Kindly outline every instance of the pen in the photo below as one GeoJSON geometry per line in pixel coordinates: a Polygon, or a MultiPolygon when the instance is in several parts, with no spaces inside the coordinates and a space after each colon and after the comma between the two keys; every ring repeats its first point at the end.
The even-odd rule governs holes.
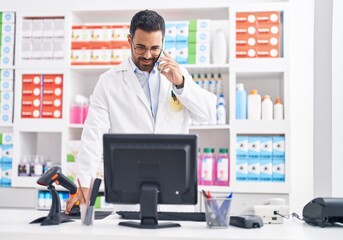
{"type": "Polygon", "coordinates": [[[86,204],[86,200],[82,187],[79,179],[77,179],[78,185],[80,189],[84,204],[86,204]]]}

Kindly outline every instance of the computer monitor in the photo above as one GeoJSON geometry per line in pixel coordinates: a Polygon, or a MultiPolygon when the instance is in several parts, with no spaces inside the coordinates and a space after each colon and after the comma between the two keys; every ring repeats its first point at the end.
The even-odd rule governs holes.
{"type": "Polygon", "coordinates": [[[157,204],[171,204],[194,205],[197,203],[197,136],[188,134],[104,134],[103,138],[104,168],[105,196],[105,201],[109,203],[120,204],[140,204],[140,222],[120,222],[119,225],[129,226],[139,228],[153,228],[172,227],[181,226],[176,223],[158,223],[157,210],[157,204]]]}

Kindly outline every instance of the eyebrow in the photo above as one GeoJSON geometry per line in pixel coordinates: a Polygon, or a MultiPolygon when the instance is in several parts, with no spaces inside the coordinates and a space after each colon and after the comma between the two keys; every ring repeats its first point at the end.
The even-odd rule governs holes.
{"type": "MultiPolygon", "coordinates": [[[[137,43],[136,46],[145,47],[146,49],[146,46],[142,44],[137,43]]],[[[154,45],[152,46],[151,47],[151,48],[162,47],[159,45],[154,45]]]]}

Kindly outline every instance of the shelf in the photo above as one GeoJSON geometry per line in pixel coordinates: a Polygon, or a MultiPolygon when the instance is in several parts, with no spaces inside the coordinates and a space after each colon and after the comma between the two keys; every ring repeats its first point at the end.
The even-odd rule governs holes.
{"type": "Polygon", "coordinates": [[[190,130],[211,130],[224,129],[228,129],[226,130],[230,129],[230,125],[191,125],[190,128],[190,130]]]}
{"type": "Polygon", "coordinates": [[[279,72],[283,72],[288,70],[289,68],[287,59],[283,58],[259,58],[249,59],[237,58],[229,65],[233,68],[238,72],[247,72],[245,73],[254,72],[262,73],[279,72]]]}
{"type": "Polygon", "coordinates": [[[289,121],[285,120],[279,120],[281,121],[275,120],[268,121],[266,120],[234,120],[230,127],[234,128],[237,132],[242,133],[283,133],[289,130],[289,121]]]}
{"type": "Polygon", "coordinates": [[[60,133],[64,131],[65,125],[64,120],[60,119],[19,119],[21,120],[17,120],[14,124],[19,131],[26,132],[43,132],[50,133],[48,132],[55,133],[60,133]]]}

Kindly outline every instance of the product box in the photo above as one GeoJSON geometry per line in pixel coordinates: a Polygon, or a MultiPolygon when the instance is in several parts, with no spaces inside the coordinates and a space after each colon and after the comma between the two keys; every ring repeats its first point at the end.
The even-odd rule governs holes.
{"type": "Polygon", "coordinates": [[[259,158],[260,156],[260,151],[261,147],[260,137],[255,137],[249,136],[248,139],[248,158],[259,158]]]}
{"type": "Polygon", "coordinates": [[[23,38],[30,38],[32,35],[32,30],[33,26],[32,19],[24,18],[22,20],[22,25],[21,34],[23,38]]]}
{"type": "Polygon", "coordinates": [[[81,48],[83,49],[72,49],[71,54],[71,64],[74,65],[85,65],[90,64],[91,61],[92,51],[91,49],[81,48]]]}
{"type": "Polygon", "coordinates": [[[43,38],[52,38],[54,35],[54,19],[43,19],[42,28],[43,34],[43,38]]]}
{"type": "Polygon", "coordinates": [[[208,43],[189,43],[188,46],[188,53],[191,54],[200,54],[209,55],[210,53],[210,44],[208,43]]]}
{"type": "Polygon", "coordinates": [[[257,51],[256,47],[248,46],[243,46],[245,47],[240,46],[236,46],[236,58],[253,58],[257,57],[257,51]]]}
{"type": "Polygon", "coordinates": [[[282,182],[286,181],[285,180],[285,160],[281,158],[274,158],[273,156],[273,181],[282,182]]]}
{"type": "Polygon", "coordinates": [[[0,79],[3,80],[12,80],[13,82],[14,77],[12,76],[14,76],[13,72],[15,71],[11,69],[0,69],[0,79]]]}
{"type": "Polygon", "coordinates": [[[92,34],[91,41],[98,42],[110,42],[112,39],[112,30],[113,32],[112,26],[100,25],[102,26],[92,26],[92,34]]]}
{"type": "Polygon", "coordinates": [[[34,85],[36,88],[37,86],[40,87],[42,85],[43,81],[42,82],[43,76],[44,75],[38,74],[24,74],[23,73],[22,78],[23,89],[27,88],[25,87],[32,88],[29,86],[34,85]]]}
{"type": "Polygon", "coordinates": [[[11,124],[13,121],[13,113],[11,112],[4,112],[0,113],[0,123],[3,124],[11,124]]]}
{"type": "Polygon", "coordinates": [[[257,43],[257,38],[254,36],[250,36],[236,35],[236,46],[241,47],[255,47],[257,43]]]}
{"type": "Polygon", "coordinates": [[[262,58],[273,58],[280,57],[280,49],[278,47],[268,46],[258,46],[257,49],[257,57],[262,58]]]}
{"type": "Polygon", "coordinates": [[[53,106],[43,106],[42,109],[42,113],[41,117],[44,118],[52,118],[56,119],[58,118],[62,118],[62,107],[59,107],[57,108],[53,106]]]}
{"type": "Polygon", "coordinates": [[[12,144],[8,145],[7,144],[3,144],[2,147],[2,160],[3,164],[12,164],[13,160],[13,146],[12,144]]]}
{"type": "Polygon", "coordinates": [[[256,14],[255,12],[239,12],[237,13],[236,14],[236,27],[238,27],[244,25],[256,25],[257,21],[256,14]]]}
{"type": "Polygon", "coordinates": [[[207,19],[191,19],[189,23],[189,30],[190,32],[201,31],[210,31],[211,29],[211,20],[207,19]]]}
{"type": "Polygon", "coordinates": [[[38,60],[42,59],[42,39],[40,38],[32,38],[31,41],[31,47],[32,45],[31,52],[31,58],[34,59],[38,60]]]}
{"type": "Polygon", "coordinates": [[[0,157],[0,187],[2,187],[2,161],[0,157]]]}
{"type": "Polygon", "coordinates": [[[42,38],[43,36],[43,19],[32,19],[32,30],[31,37],[34,38],[42,38]]]}
{"type": "Polygon", "coordinates": [[[276,11],[270,11],[266,12],[257,12],[255,13],[258,24],[265,22],[270,23],[280,23],[281,21],[281,13],[276,11]]]}
{"type": "Polygon", "coordinates": [[[14,23],[15,21],[15,13],[13,12],[0,12],[0,22],[3,23],[14,23]]]}
{"type": "Polygon", "coordinates": [[[1,92],[0,97],[0,102],[4,102],[5,101],[9,102],[13,102],[13,92],[1,92]]]}
{"type": "Polygon", "coordinates": [[[128,25],[113,25],[112,28],[112,36],[111,41],[114,42],[118,42],[116,41],[123,42],[127,42],[127,37],[129,33],[129,30],[130,26],[128,25]]]}
{"type": "Polygon", "coordinates": [[[176,22],[176,41],[179,42],[186,42],[188,41],[189,31],[189,22],[187,21],[182,21],[180,22],[176,22]]]}
{"type": "Polygon", "coordinates": [[[163,51],[167,52],[175,61],[176,55],[176,42],[165,42],[163,51]]]}
{"type": "Polygon", "coordinates": [[[248,179],[248,159],[246,158],[237,158],[236,161],[236,180],[239,181],[247,181],[248,179]]]}
{"type": "Polygon", "coordinates": [[[271,34],[278,37],[280,36],[280,28],[279,24],[265,23],[259,23],[257,29],[258,35],[263,34],[271,34]]]}
{"type": "Polygon", "coordinates": [[[175,61],[180,64],[187,64],[188,62],[188,46],[187,42],[176,42],[176,54],[175,61]]]}
{"type": "Polygon", "coordinates": [[[165,37],[164,39],[165,43],[173,43],[175,44],[177,37],[177,26],[175,22],[166,22],[165,27],[165,37]]]}
{"type": "Polygon", "coordinates": [[[112,57],[112,49],[110,48],[104,48],[106,47],[99,49],[92,49],[91,64],[98,64],[103,65],[110,64],[112,57]]]}
{"type": "Polygon", "coordinates": [[[191,43],[206,43],[210,42],[210,32],[206,31],[199,31],[195,32],[189,32],[188,42],[191,43]]]}
{"type": "Polygon", "coordinates": [[[9,91],[13,92],[13,80],[0,80],[0,91],[2,92],[9,91]]]}
{"type": "Polygon", "coordinates": [[[41,55],[42,59],[52,59],[53,57],[53,39],[51,38],[44,38],[41,43],[41,55]]]}
{"type": "Polygon", "coordinates": [[[253,137],[249,136],[248,139],[248,180],[252,181],[256,181],[259,180],[260,174],[260,137],[253,137]]]}
{"type": "Polygon", "coordinates": [[[273,171],[272,166],[272,160],[273,146],[272,137],[260,137],[260,181],[272,181],[272,175],[273,171]]]}
{"type": "Polygon", "coordinates": [[[64,51],[64,47],[65,41],[64,43],[64,38],[53,38],[53,58],[56,59],[64,59],[64,55],[65,55],[64,51]]]}
{"type": "MultiPolygon", "coordinates": [[[[0,133],[0,142],[1,140],[0,144],[3,145],[1,144],[8,145],[12,145],[13,143],[13,133],[0,133]]],[[[1,151],[0,158],[2,158],[2,148],[1,151]]]]}
{"type": "Polygon", "coordinates": [[[236,158],[239,159],[247,159],[248,157],[249,146],[248,141],[248,137],[246,136],[237,136],[236,141],[236,158]]]}
{"type": "Polygon", "coordinates": [[[60,38],[64,37],[65,32],[64,27],[65,29],[65,23],[64,18],[55,18],[54,21],[54,37],[56,38],[60,38]]]}
{"type": "Polygon", "coordinates": [[[72,42],[90,42],[92,37],[92,28],[89,26],[72,26],[72,42]]]}
{"type": "Polygon", "coordinates": [[[199,53],[201,54],[189,54],[188,57],[188,63],[191,64],[210,64],[210,54],[203,54],[199,53]]]}
{"type": "Polygon", "coordinates": [[[12,47],[14,46],[15,37],[13,33],[13,35],[11,34],[2,34],[2,36],[0,32],[1,39],[0,37],[0,41],[1,41],[0,45],[4,45],[5,44],[12,47]]]}
{"type": "Polygon", "coordinates": [[[27,60],[31,59],[32,47],[32,40],[29,38],[23,38],[21,41],[21,57],[23,60],[27,60]]]}
{"type": "Polygon", "coordinates": [[[78,153],[80,149],[81,143],[81,141],[75,140],[71,140],[67,142],[67,163],[64,169],[63,170],[65,175],[69,178],[76,179],[77,167],[76,165],[78,153]]]}
{"type": "Polygon", "coordinates": [[[273,139],[273,159],[285,159],[285,137],[283,136],[274,136],[273,139]]]}
{"type": "Polygon", "coordinates": [[[1,24],[0,25],[1,27],[2,25],[1,30],[1,35],[7,35],[14,36],[14,34],[15,24],[13,23],[3,23],[1,24]]]}
{"type": "Polygon", "coordinates": [[[273,179],[273,169],[272,158],[268,159],[262,159],[261,157],[260,162],[260,181],[272,181],[273,179]]]}
{"type": "Polygon", "coordinates": [[[131,51],[130,49],[112,49],[111,62],[111,64],[117,64],[121,63],[124,59],[128,59],[129,55],[130,57],[131,51]]]}
{"type": "Polygon", "coordinates": [[[4,187],[11,187],[12,185],[12,163],[3,163],[2,166],[2,173],[1,186],[4,187]]]}
{"type": "Polygon", "coordinates": [[[8,114],[13,112],[13,102],[9,102],[3,101],[5,102],[0,102],[0,112],[5,113],[7,113],[8,114]]]}
{"type": "Polygon", "coordinates": [[[43,83],[44,87],[47,86],[62,86],[63,84],[63,74],[44,74],[43,79],[43,83]]]}

